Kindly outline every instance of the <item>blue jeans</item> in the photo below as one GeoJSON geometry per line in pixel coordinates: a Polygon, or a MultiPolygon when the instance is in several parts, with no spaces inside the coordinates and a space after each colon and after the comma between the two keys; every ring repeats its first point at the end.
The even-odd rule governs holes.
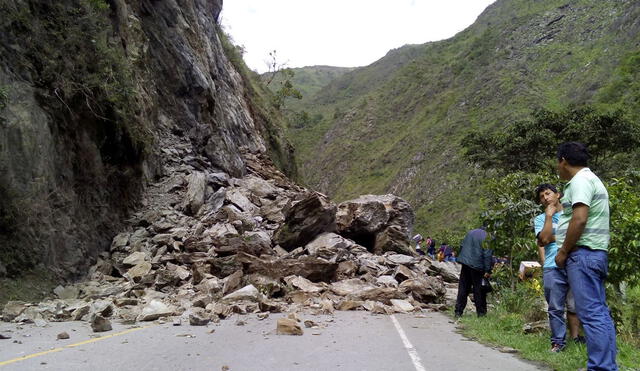
{"type": "Polygon", "coordinates": [[[616,336],[615,329],[606,300],[604,281],[608,273],[608,256],[605,250],[592,250],[585,248],[579,248],[569,255],[566,264],[567,275],[575,298],[576,310],[585,332],[586,337],[588,358],[587,365],[588,370],[614,371],[618,370],[616,362],[616,336]]]}
{"type": "Polygon", "coordinates": [[[565,346],[566,329],[565,314],[565,306],[568,290],[569,292],[569,283],[565,269],[555,268],[545,268],[543,272],[544,292],[548,307],[549,322],[551,331],[551,343],[556,345],[565,346]]]}

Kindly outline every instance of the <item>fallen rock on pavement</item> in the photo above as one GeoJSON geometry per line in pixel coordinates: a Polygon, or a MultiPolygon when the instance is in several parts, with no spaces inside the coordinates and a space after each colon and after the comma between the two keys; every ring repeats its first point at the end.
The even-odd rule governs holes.
{"type": "Polygon", "coordinates": [[[112,330],[112,326],[109,320],[99,315],[95,315],[91,317],[90,324],[93,332],[103,332],[110,331],[112,330]]]}
{"type": "Polygon", "coordinates": [[[279,335],[303,335],[303,331],[302,329],[295,320],[287,318],[281,318],[277,320],[277,328],[276,333],[279,335]]]}
{"type": "Polygon", "coordinates": [[[68,333],[66,332],[62,332],[57,335],[57,339],[61,340],[65,339],[69,339],[70,337],[68,333]]]}

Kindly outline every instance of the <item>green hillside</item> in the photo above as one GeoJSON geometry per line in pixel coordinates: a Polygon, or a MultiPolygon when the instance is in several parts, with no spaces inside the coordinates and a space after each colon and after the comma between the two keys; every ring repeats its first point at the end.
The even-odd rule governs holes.
{"type": "Polygon", "coordinates": [[[528,117],[535,108],[560,109],[571,103],[614,103],[625,98],[627,108],[640,112],[637,104],[624,89],[637,88],[637,82],[620,64],[638,64],[634,56],[640,49],[640,1],[587,0],[565,1],[498,0],[481,14],[473,25],[448,40],[404,47],[389,52],[386,56],[369,66],[356,69],[334,80],[313,96],[303,99],[299,108],[320,119],[303,126],[293,124],[290,133],[296,147],[300,173],[305,183],[340,200],[366,193],[395,193],[409,200],[416,210],[419,231],[465,228],[479,208],[478,191],[479,180],[493,175],[468,164],[462,157],[461,138],[472,128],[500,128],[512,120],[528,117]]]}
{"type": "MultiPolygon", "coordinates": [[[[310,66],[298,68],[288,68],[294,73],[291,79],[291,83],[299,90],[303,97],[308,98],[312,97],[320,90],[334,80],[355,69],[356,68],[324,66],[310,66]]],[[[268,87],[275,91],[281,86],[285,75],[280,73],[276,73],[268,87]]],[[[286,102],[288,108],[298,110],[302,108],[299,100],[295,99],[288,99],[286,102]]],[[[267,81],[271,78],[269,72],[261,75],[262,81],[267,81]]]]}

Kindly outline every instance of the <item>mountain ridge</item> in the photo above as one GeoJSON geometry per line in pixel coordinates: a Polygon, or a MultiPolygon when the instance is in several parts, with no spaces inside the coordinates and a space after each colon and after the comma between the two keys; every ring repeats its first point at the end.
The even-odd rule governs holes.
{"type": "Polygon", "coordinates": [[[368,66],[356,69],[331,82],[312,97],[303,101],[300,108],[312,114],[322,114],[323,120],[312,125],[291,129],[290,134],[297,151],[300,171],[307,184],[339,200],[363,193],[394,193],[409,200],[417,211],[418,227],[431,230],[461,228],[461,224],[471,223],[478,206],[478,178],[488,176],[463,160],[459,139],[471,128],[482,127],[498,128],[511,121],[526,118],[537,107],[560,109],[568,104],[597,103],[599,91],[613,80],[613,73],[626,54],[638,48],[640,5],[629,1],[530,2],[518,0],[500,0],[489,6],[471,26],[447,40],[400,48],[368,66]]]}

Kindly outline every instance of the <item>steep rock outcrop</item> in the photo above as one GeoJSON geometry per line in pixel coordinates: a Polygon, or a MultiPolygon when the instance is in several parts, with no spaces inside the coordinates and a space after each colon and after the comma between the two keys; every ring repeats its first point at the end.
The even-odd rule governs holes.
{"type": "MultiPolygon", "coordinates": [[[[133,0],[92,1],[66,0],[54,2],[21,0],[0,4],[3,16],[0,22],[0,88],[4,95],[0,119],[0,274],[17,275],[24,270],[41,265],[67,278],[82,276],[101,252],[108,248],[112,238],[123,226],[132,211],[149,207],[146,194],[154,183],[181,164],[185,173],[207,169],[207,174],[224,173],[240,177],[248,172],[242,153],[268,153],[279,159],[279,163],[291,164],[292,150],[282,138],[276,121],[269,118],[270,110],[251,100],[252,88],[247,75],[238,70],[225,54],[221,32],[217,21],[222,5],[222,0],[159,1],[133,0]]],[[[202,188],[193,189],[199,199],[189,203],[189,212],[195,212],[201,202],[202,188]]],[[[221,198],[204,189],[207,196],[221,198]]],[[[182,183],[167,187],[184,187],[182,183]]]]}

